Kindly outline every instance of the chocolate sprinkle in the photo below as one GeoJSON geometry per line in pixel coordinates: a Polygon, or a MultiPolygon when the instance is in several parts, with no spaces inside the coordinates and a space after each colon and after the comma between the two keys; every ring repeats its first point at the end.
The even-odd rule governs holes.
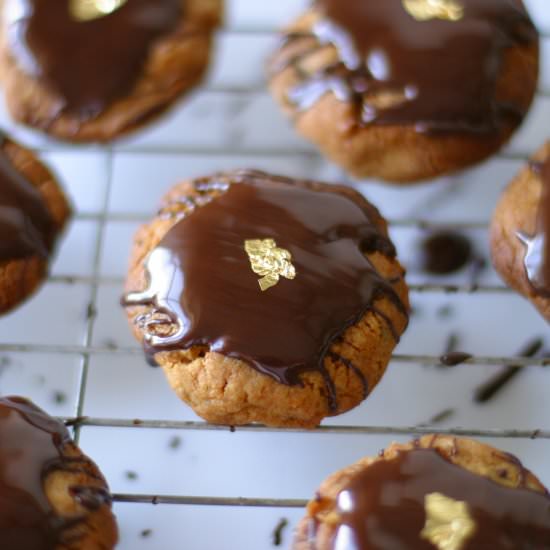
{"type": "MultiPolygon", "coordinates": [[[[524,370],[521,366],[506,366],[499,374],[494,376],[475,390],[474,397],[474,402],[481,404],[488,402],[493,398],[503,389],[524,370]]],[[[523,357],[528,358],[536,356],[540,352],[544,345],[544,340],[537,338],[527,344],[519,354],[519,357],[523,357]]]]}

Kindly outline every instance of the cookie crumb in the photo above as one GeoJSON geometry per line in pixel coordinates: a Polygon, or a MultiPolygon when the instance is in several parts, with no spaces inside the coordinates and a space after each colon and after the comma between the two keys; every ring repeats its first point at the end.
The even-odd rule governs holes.
{"type": "Polygon", "coordinates": [[[283,537],[284,531],[288,525],[288,519],[282,518],[279,522],[275,528],[273,532],[273,546],[281,546],[283,543],[283,537]]]}
{"type": "Polygon", "coordinates": [[[153,533],[152,529],[145,529],[141,531],[140,536],[142,538],[147,538],[151,537],[153,533]]]}

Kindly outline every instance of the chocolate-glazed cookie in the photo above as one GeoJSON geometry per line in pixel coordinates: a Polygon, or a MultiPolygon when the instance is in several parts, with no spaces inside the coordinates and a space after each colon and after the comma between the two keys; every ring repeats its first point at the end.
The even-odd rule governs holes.
{"type": "Polygon", "coordinates": [[[234,425],[258,422],[278,426],[315,426],[326,416],[341,413],[359,404],[378,383],[408,319],[408,298],[402,270],[380,214],[365,199],[350,189],[314,182],[303,182],[252,171],[237,171],[181,184],[167,195],[157,219],[137,232],[124,299],[133,329],[151,362],[161,365],[175,391],[201,415],[210,422],[234,425]]]}
{"type": "Polygon", "coordinates": [[[550,322],[550,141],[536,153],[530,163],[525,166],[505,190],[496,208],[491,227],[491,252],[495,268],[509,285],[531,301],[545,318],[550,322]]]}
{"type": "Polygon", "coordinates": [[[412,550],[480,550],[531,549],[546,550],[550,549],[550,495],[535,476],[525,469],[515,457],[476,441],[433,435],[405,445],[393,444],[376,458],[367,458],[333,475],[323,483],[314,500],[309,503],[306,516],[299,526],[293,550],[386,550],[390,548],[406,548],[412,550]]]}
{"type": "Polygon", "coordinates": [[[525,116],[536,89],[538,69],[538,36],[521,0],[387,0],[317,0],[311,9],[286,30],[279,49],[269,64],[272,92],[287,114],[292,117],[299,132],[318,145],[328,157],[357,177],[375,177],[394,182],[412,182],[451,172],[484,159],[506,142],[525,116]]]}
{"type": "Polygon", "coordinates": [[[54,251],[56,242],[70,215],[70,208],[63,192],[48,169],[30,152],[5,137],[0,136],[0,314],[7,312],[29,296],[46,277],[50,259],[54,251]]]}
{"type": "Polygon", "coordinates": [[[117,527],[111,511],[111,501],[107,484],[96,465],[72,442],[65,426],[25,399],[18,397],[0,398],[0,539],[2,548],[6,550],[106,550],[113,549],[117,541],[117,527]]]}
{"type": "Polygon", "coordinates": [[[47,132],[58,138],[73,141],[107,141],[137,128],[160,114],[200,81],[208,65],[212,35],[221,18],[222,0],[118,0],[111,2],[96,0],[4,0],[1,31],[0,68],[10,110],[16,120],[47,132]]]}

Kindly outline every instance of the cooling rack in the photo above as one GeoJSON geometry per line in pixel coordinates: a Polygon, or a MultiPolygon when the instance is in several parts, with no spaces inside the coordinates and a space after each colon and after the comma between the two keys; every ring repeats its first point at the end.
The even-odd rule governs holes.
{"type": "Polygon", "coordinates": [[[515,453],[550,486],[550,369],[550,352],[536,357],[517,357],[535,339],[548,337],[548,327],[527,303],[504,287],[494,272],[480,261],[452,277],[438,278],[421,273],[416,259],[419,239],[434,229],[451,228],[471,237],[479,259],[488,260],[487,226],[499,193],[526,159],[550,134],[550,10],[545,0],[527,2],[543,34],[543,64],[538,96],[528,120],[506,151],[479,167],[433,184],[398,190],[370,182],[350,182],[377,204],[390,222],[390,229],[408,271],[414,312],[408,329],[380,386],[363,405],[311,432],[250,426],[232,430],[203,423],[171,393],[161,372],[147,367],[118,307],[131,237],[137,226],[151,217],[162,193],[178,180],[222,169],[252,167],[295,176],[342,182],[347,178],[296,136],[264,90],[263,61],[275,43],[275,30],[302,10],[305,0],[284,0],[262,3],[251,0],[228,0],[228,25],[220,35],[212,75],[206,85],[157,125],[137,136],[107,148],[66,146],[12,125],[4,111],[0,112],[0,123],[17,138],[34,148],[56,169],[74,201],[76,213],[46,286],[21,309],[0,321],[0,392],[26,395],[70,425],[84,450],[100,464],[113,490],[123,549],[259,550],[289,547],[293,528],[318,484],[330,473],[391,443],[434,431],[476,437],[515,453]],[[507,365],[520,366],[518,377],[486,404],[473,403],[475,392],[507,365]],[[467,364],[450,369],[440,368],[440,355],[452,348],[475,355],[467,364]]]}

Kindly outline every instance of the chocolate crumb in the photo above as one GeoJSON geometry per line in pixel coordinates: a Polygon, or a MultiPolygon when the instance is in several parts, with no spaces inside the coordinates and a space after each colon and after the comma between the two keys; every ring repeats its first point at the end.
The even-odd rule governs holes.
{"type": "Polygon", "coordinates": [[[421,268],[426,272],[437,275],[446,275],[454,273],[460,270],[470,263],[472,259],[473,247],[470,240],[463,235],[449,231],[442,231],[433,234],[421,242],[421,268]]]}
{"type": "Polygon", "coordinates": [[[132,422],[132,423],[134,426],[138,426],[143,424],[143,421],[138,419],[134,419],[132,422]]]}
{"type": "Polygon", "coordinates": [[[288,519],[282,518],[276,527],[273,532],[273,546],[281,546],[283,543],[283,534],[285,529],[288,525],[288,519]]]}
{"type": "Polygon", "coordinates": [[[452,367],[457,366],[467,361],[473,357],[473,355],[467,353],[461,352],[452,352],[444,355],[440,357],[440,361],[442,366],[448,367],[452,367]]]}
{"type": "Polygon", "coordinates": [[[451,304],[447,304],[442,306],[437,310],[436,314],[439,319],[448,319],[453,317],[455,312],[454,308],[451,304]]]}
{"type": "Polygon", "coordinates": [[[115,340],[111,339],[107,339],[104,343],[105,347],[110,350],[114,350],[113,351],[118,349],[118,345],[115,340]]]}
{"type": "Polygon", "coordinates": [[[537,429],[533,431],[530,437],[530,439],[534,440],[538,438],[540,436],[541,430],[539,429],[537,429]]]}
{"type": "Polygon", "coordinates": [[[126,478],[131,481],[135,481],[137,480],[139,476],[138,475],[135,471],[126,471],[125,474],[126,478]]]}
{"type": "Polygon", "coordinates": [[[97,309],[93,303],[89,303],[87,306],[86,313],[86,319],[89,321],[93,319],[97,316],[97,309]]]}
{"type": "MultiPolygon", "coordinates": [[[[487,403],[494,397],[514,379],[522,372],[523,368],[518,366],[511,365],[505,367],[501,372],[491,378],[475,390],[474,397],[474,401],[479,404],[487,403]]],[[[544,341],[538,338],[531,341],[522,349],[518,355],[520,357],[527,358],[534,357],[540,352],[544,345],[544,341]]]]}
{"type": "Polygon", "coordinates": [[[449,419],[456,414],[455,409],[448,408],[450,409],[446,409],[435,415],[426,423],[419,426],[423,427],[432,426],[443,422],[449,419]]]}
{"type": "Polygon", "coordinates": [[[502,479],[507,479],[508,477],[508,470],[504,469],[500,469],[499,471],[498,469],[498,476],[502,479]]]}
{"type": "Polygon", "coordinates": [[[179,436],[175,436],[170,439],[169,444],[170,449],[175,450],[179,449],[180,448],[182,443],[182,440],[179,436]]]}
{"type": "Polygon", "coordinates": [[[230,426],[230,428],[229,428],[231,433],[235,433],[236,431],[236,427],[234,426],[230,426]]]}
{"type": "Polygon", "coordinates": [[[153,505],[157,505],[158,504],[159,498],[158,496],[154,496],[151,501],[151,502],[153,505]]]}
{"type": "Polygon", "coordinates": [[[64,392],[60,391],[55,391],[53,394],[53,399],[55,403],[55,404],[60,405],[64,404],[67,400],[67,396],[64,392]]]}
{"type": "Polygon", "coordinates": [[[142,538],[147,538],[151,537],[152,533],[153,533],[152,529],[145,529],[141,531],[140,536],[142,538]]]}

